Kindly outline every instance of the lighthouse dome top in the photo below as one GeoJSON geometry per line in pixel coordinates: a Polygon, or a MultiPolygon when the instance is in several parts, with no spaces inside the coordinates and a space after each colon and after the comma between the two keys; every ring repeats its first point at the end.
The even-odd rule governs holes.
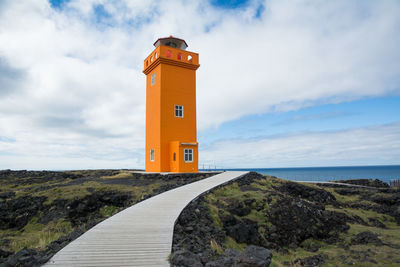
{"type": "Polygon", "coordinates": [[[188,47],[187,43],[182,39],[174,37],[171,34],[169,37],[161,38],[158,39],[154,44],[155,47],[157,47],[160,45],[168,46],[184,50],[188,47]]]}

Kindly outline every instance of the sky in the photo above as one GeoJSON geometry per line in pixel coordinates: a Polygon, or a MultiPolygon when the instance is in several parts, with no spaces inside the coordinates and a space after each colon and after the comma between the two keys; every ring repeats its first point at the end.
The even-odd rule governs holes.
{"type": "Polygon", "coordinates": [[[289,0],[194,1],[180,0],[161,1],[111,0],[0,0],[0,169],[42,169],[55,170],[113,168],[144,168],[145,106],[145,76],[142,72],[144,59],[152,52],[154,40],[171,35],[187,40],[189,50],[200,54],[200,67],[197,71],[197,118],[200,166],[215,166],[219,168],[253,168],[388,165],[400,165],[400,1],[346,0],[327,1],[289,0]]]}

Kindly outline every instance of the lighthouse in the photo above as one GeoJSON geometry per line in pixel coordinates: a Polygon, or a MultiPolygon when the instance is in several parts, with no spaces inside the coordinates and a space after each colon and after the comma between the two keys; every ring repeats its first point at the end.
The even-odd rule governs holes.
{"type": "Polygon", "coordinates": [[[144,61],[144,68],[143,72],[146,76],[146,121],[145,168],[146,172],[198,172],[198,150],[196,116],[196,71],[199,66],[199,54],[185,50],[188,46],[185,40],[170,36],[165,38],[160,38],[154,43],[155,49],[151,53],[144,61]]]}

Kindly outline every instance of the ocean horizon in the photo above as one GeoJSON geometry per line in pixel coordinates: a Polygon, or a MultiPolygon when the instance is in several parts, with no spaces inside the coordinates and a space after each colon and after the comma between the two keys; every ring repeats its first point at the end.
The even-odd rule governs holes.
{"type": "Polygon", "coordinates": [[[400,179],[400,165],[378,165],[376,166],[348,166],[326,167],[301,167],[279,168],[242,168],[220,169],[215,169],[218,170],[253,171],[257,172],[261,174],[270,175],[289,180],[298,181],[331,181],[347,179],[378,179],[387,183],[388,183],[392,180],[400,179]]]}

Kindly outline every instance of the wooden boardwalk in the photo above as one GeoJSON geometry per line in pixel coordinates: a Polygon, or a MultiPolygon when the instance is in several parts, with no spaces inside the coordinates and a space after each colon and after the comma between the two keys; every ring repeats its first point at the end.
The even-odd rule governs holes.
{"type": "Polygon", "coordinates": [[[44,266],[73,266],[77,267],[94,266],[169,266],[167,258],[171,252],[174,223],[185,206],[200,195],[217,186],[221,185],[244,175],[248,172],[237,172],[229,171],[168,191],[136,204],[120,212],[97,225],[69,244],[52,257],[44,266]]]}
{"type": "Polygon", "coordinates": [[[377,187],[367,186],[353,184],[347,183],[334,182],[324,181],[295,181],[293,182],[304,183],[321,184],[327,184],[344,186],[351,187],[367,188],[372,189],[378,189],[377,187]]]}

